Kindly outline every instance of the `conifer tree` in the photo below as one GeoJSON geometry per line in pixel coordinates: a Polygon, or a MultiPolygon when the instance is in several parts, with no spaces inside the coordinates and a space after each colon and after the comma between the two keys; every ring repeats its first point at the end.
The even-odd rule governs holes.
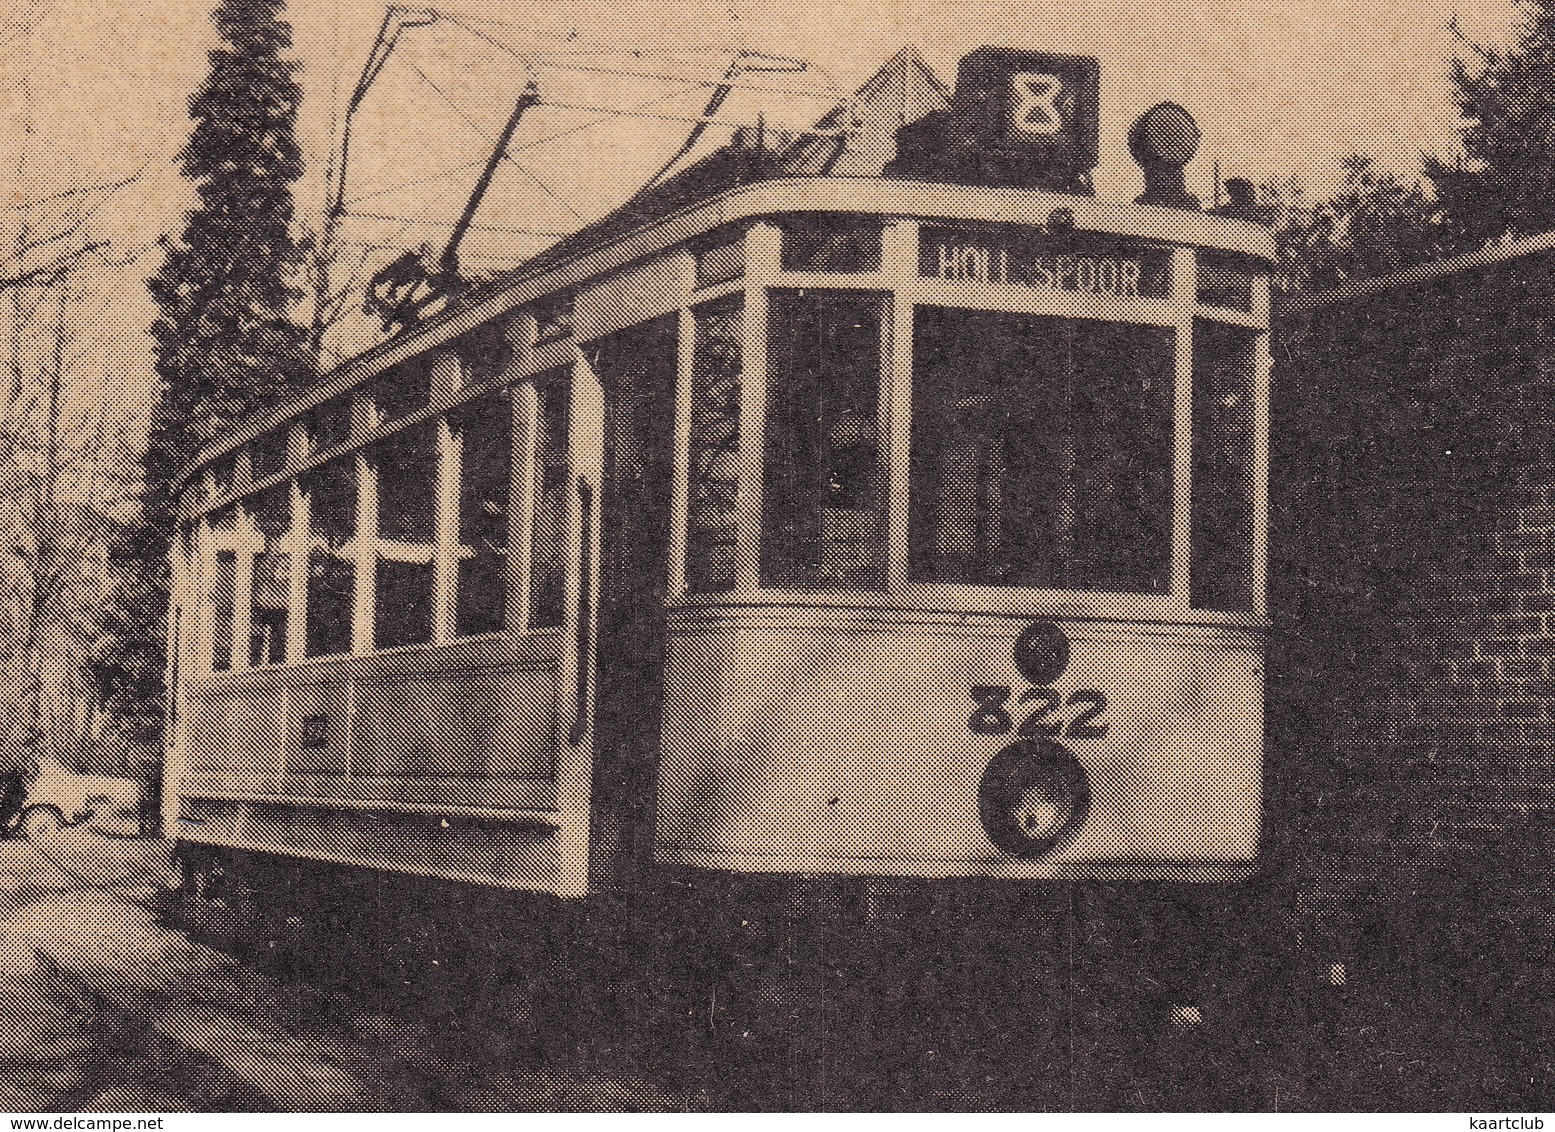
{"type": "Polygon", "coordinates": [[[1522,16],[1510,46],[1498,49],[1475,43],[1458,32],[1469,53],[1453,61],[1453,94],[1463,120],[1459,131],[1464,155],[1451,163],[1427,156],[1424,170],[1434,186],[1450,241],[1459,248],[1474,248],[1509,234],[1525,234],[1555,228],[1555,3],[1550,0],[1516,0],[1522,16]]]}
{"type": "Polygon", "coordinates": [[[212,428],[307,382],[314,371],[305,329],[293,319],[300,254],[293,233],[293,186],[304,168],[294,129],[301,95],[284,0],[220,0],[211,17],[222,42],[209,52],[210,74],[188,102],[194,128],[178,157],[198,196],[179,239],[165,241],[166,261],[147,285],[161,312],[152,327],[155,367],[162,385],[151,423],[146,462],[144,522],[117,547],[127,599],[104,627],[104,638],[90,665],[100,696],[137,734],[146,735],[160,718],[166,641],[167,569],[177,475],[193,459],[212,428]]]}
{"type": "Polygon", "coordinates": [[[180,156],[183,173],[194,182],[199,204],[188,213],[182,238],[168,244],[165,265],[147,284],[162,313],[152,327],[163,393],[153,425],[148,466],[148,520],[163,526],[172,476],[195,452],[204,420],[227,421],[305,381],[310,373],[305,332],[293,320],[299,252],[292,233],[293,185],[303,170],[294,128],[301,91],[294,77],[298,64],[286,56],[292,44],[291,28],[282,15],[286,0],[222,0],[212,17],[223,43],[209,53],[210,74],[188,103],[195,126],[180,156]]]}

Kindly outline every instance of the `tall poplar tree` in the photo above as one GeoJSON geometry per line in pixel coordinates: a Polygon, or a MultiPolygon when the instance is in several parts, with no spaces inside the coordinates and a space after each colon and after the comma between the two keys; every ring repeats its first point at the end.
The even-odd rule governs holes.
{"type": "Polygon", "coordinates": [[[1555,229],[1555,3],[1550,0],[1515,0],[1522,16],[1511,44],[1497,49],[1470,41],[1459,32],[1468,54],[1453,61],[1453,94],[1463,121],[1459,131],[1464,155],[1451,163],[1427,156],[1424,171],[1433,184],[1450,239],[1458,248],[1473,248],[1509,234],[1523,234],[1555,229]]]}
{"type": "Polygon", "coordinates": [[[304,168],[294,129],[301,95],[284,0],[221,0],[211,16],[221,41],[209,54],[210,74],[188,102],[194,128],[178,159],[198,198],[178,239],[165,241],[166,260],[147,285],[161,312],[152,327],[155,367],[162,385],[153,415],[146,459],[145,522],[119,546],[125,598],[91,664],[102,699],[144,737],[160,720],[166,653],[167,566],[177,474],[192,460],[214,427],[307,382],[314,372],[305,329],[294,320],[300,252],[293,235],[293,187],[304,168]]]}

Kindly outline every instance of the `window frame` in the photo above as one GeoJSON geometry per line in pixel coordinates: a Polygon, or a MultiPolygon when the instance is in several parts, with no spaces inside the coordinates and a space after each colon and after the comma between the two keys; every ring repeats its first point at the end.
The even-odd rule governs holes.
{"type": "MultiPolygon", "coordinates": [[[[203,593],[215,563],[208,523],[215,512],[282,484],[296,492],[299,479],[330,461],[348,457],[358,466],[356,601],[351,656],[375,651],[370,630],[374,584],[362,584],[375,544],[376,483],[364,452],[396,433],[431,423],[443,434],[437,489],[444,563],[438,594],[440,626],[432,646],[480,638],[457,636],[458,440],[446,416],[459,406],[506,387],[512,391],[514,446],[506,634],[556,632],[529,622],[537,420],[534,385],[553,371],[569,369],[583,360],[578,343],[665,313],[679,318],[675,402],[675,460],[666,595],[670,607],[766,604],[947,608],[970,612],[1120,617],[1246,624],[1266,619],[1267,446],[1255,443],[1252,549],[1254,608],[1244,614],[1192,609],[1189,594],[1193,324],[1199,321],[1242,327],[1255,335],[1254,437],[1267,435],[1269,275],[1255,275],[1250,312],[1200,302],[1197,246],[1173,244],[1168,236],[1140,233],[1138,240],[1170,249],[1170,290],[1166,296],[1124,296],[1041,290],[1017,285],[923,277],[920,271],[921,228],[999,227],[946,216],[903,217],[860,212],[860,220],[881,224],[880,266],[858,273],[782,269],[783,213],[724,223],[717,232],[742,244],[743,270],[737,278],[711,280],[696,267],[706,234],[687,239],[644,267],[630,266],[558,290],[576,302],[572,335],[539,341],[533,310],[547,306],[546,296],[480,327],[487,333],[500,323],[507,351],[499,373],[469,373],[460,360],[460,335],[423,352],[434,370],[429,401],[423,409],[384,422],[373,406],[374,371],[328,397],[351,405],[349,436],[328,447],[314,448],[308,423],[311,400],[274,428],[292,429],[291,457],[284,473],[255,480],[242,442],[213,452],[186,488],[181,515],[193,524],[194,544],[185,564],[194,593],[203,593]],[[1177,376],[1173,413],[1172,577],[1167,594],[1136,594],[914,581],[908,576],[914,313],[921,305],[1173,328],[1177,335],[1177,376]],[[883,296],[877,452],[885,518],[883,587],[786,588],[764,584],[761,575],[768,346],[768,294],[774,290],[860,291],[883,296]],[[739,478],[735,517],[735,583],[727,592],[690,593],[685,584],[691,376],[695,366],[695,308],[723,299],[742,303],[739,478]],[[620,325],[605,322],[625,291],[637,297],[620,325]],[[653,273],[655,292],[642,294],[638,271],[653,273]],[[229,468],[230,484],[211,473],[229,468]]],[[[186,625],[185,674],[210,673],[211,610],[205,601],[186,625]]],[[[304,618],[292,610],[287,666],[338,661],[342,654],[307,658],[304,618]]],[[[233,642],[246,639],[241,613],[234,615],[233,642]]],[[[245,668],[235,647],[233,674],[245,668]]],[[[293,553],[294,574],[307,555],[293,553]]]]}
{"type": "MultiPolygon", "coordinates": [[[[854,299],[860,307],[872,307],[875,320],[875,402],[869,424],[874,434],[868,445],[873,449],[873,467],[863,474],[869,483],[867,494],[873,497],[871,506],[851,509],[873,516],[877,530],[870,538],[870,560],[867,577],[846,584],[825,578],[819,569],[813,579],[782,584],[771,579],[780,564],[768,542],[773,516],[767,507],[768,495],[763,482],[763,518],[759,546],[761,561],[760,583],[763,590],[800,590],[806,592],[879,592],[885,588],[888,556],[887,521],[890,505],[889,467],[885,452],[889,405],[881,389],[894,336],[891,318],[894,312],[893,295],[884,290],[770,287],[767,292],[766,311],[765,364],[769,369],[781,353],[774,338],[775,314],[786,303],[796,309],[807,299],[834,303],[842,296],[854,299]]],[[[766,419],[761,422],[763,480],[769,474],[774,453],[772,449],[774,397],[765,398],[766,419]]],[[[819,521],[822,501],[815,499],[815,519],[819,521]]]]}
{"type": "MultiPolygon", "coordinates": [[[[206,467],[190,486],[190,498],[200,500],[189,520],[190,546],[173,548],[191,593],[192,616],[183,634],[183,671],[188,678],[229,677],[251,671],[338,664],[353,657],[422,651],[440,646],[517,635],[559,633],[559,627],[529,624],[529,565],[533,557],[536,439],[539,426],[537,384],[549,384],[563,399],[564,419],[570,420],[571,383],[556,384],[555,373],[571,373],[571,342],[517,349],[502,372],[466,387],[461,363],[454,351],[435,351],[431,360],[433,399],[424,409],[384,422],[375,408],[371,381],[350,394],[352,426],[347,441],[325,448],[314,447],[309,416],[305,411],[283,426],[290,431],[288,468],[256,481],[238,458],[239,472],[230,485],[217,484],[206,467]],[[426,490],[431,494],[433,623],[429,641],[379,647],[375,635],[380,506],[374,451],[417,429],[433,432],[437,481],[426,490]],[[462,437],[452,418],[460,408],[487,398],[505,403],[512,414],[509,540],[503,629],[474,633],[459,633],[457,595],[460,536],[462,437]],[[310,476],[343,461],[353,469],[356,507],[351,547],[353,604],[350,649],[308,656],[307,574],[311,532],[311,499],[303,484],[310,476]],[[280,541],[280,551],[291,553],[286,660],[252,666],[246,644],[253,631],[253,561],[259,542],[251,514],[253,501],[275,491],[289,495],[291,521],[280,541]],[[219,669],[213,665],[216,607],[210,596],[218,553],[235,555],[230,665],[219,669]],[[235,517],[232,531],[217,531],[212,521],[227,511],[235,517]]],[[[509,330],[510,341],[527,333],[509,330]]]]}
{"type": "MultiPolygon", "coordinates": [[[[884,224],[881,270],[852,274],[782,270],[778,227],[756,223],[747,233],[745,277],[721,294],[743,294],[746,313],[741,406],[742,450],[736,561],[744,564],[731,591],[703,594],[672,588],[672,602],[688,606],[748,604],[946,608],[995,614],[1092,616],[1252,625],[1267,622],[1267,447],[1255,444],[1252,510],[1253,606],[1236,612],[1195,608],[1190,601],[1194,323],[1209,322],[1248,329],[1255,336],[1254,435],[1267,435],[1269,355],[1269,275],[1255,277],[1251,312],[1205,304],[1199,300],[1198,248],[1141,238],[1170,250],[1169,288],[1161,295],[1114,296],[929,278],[920,274],[920,227],[945,227],[940,222],[897,219],[884,224]],[[913,580],[909,575],[910,484],[914,315],[917,307],[987,311],[1173,330],[1175,370],[1171,395],[1171,458],[1170,578],[1164,593],[1142,593],[913,580]],[[879,426],[887,528],[884,587],[821,588],[764,584],[760,576],[767,382],[768,341],[766,332],[770,292],[795,289],[887,293],[890,342],[881,354],[879,426]]],[[[685,487],[687,453],[683,426],[680,434],[681,490],[685,487]]]]}
{"type": "MultiPolygon", "coordinates": [[[[968,581],[951,581],[915,578],[911,550],[911,530],[909,534],[908,587],[932,587],[937,593],[946,589],[985,590],[1018,590],[1030,592],[1073,595],[1096,594],[1119,600],[1170,598],[1174,596],[1175,579],[1171,568],[1177,535],[1175,465],[1176,448],[1178,444],[1177,395],[1181,374],[1173,371],[1170,387],[1163,394],[1165,452],[1169,465],[1162,511],[1166,526],[1164,586],[1158,589],[1108,589],[1096,586],[1044,586],[968,581]]],[[[918,314],[927,309],[971,314],[992,313],[1017,318],[1039,319],[1052,325],[1063,323],[1073,327],[1083,327],[1089,323],[1108,328],[1123,327],[1166,332],[1171,335],[1169,346],[1173,359],[1170,364],[1175,367],[1178,328],[1153,321],[1058,317],[1030,312],[990,311],[984,307],[932,305],[914,307],[915,353],[918,314]]],[[[908,470],[909,483],[907,504],[910,515],[912,510],[911,461],[908,470]]],[[[918,420],[914,414],[907,424],[909,432],[918,420]]],[[[1070,404],[1065,411],[1075,411],[1070,404]]]]}

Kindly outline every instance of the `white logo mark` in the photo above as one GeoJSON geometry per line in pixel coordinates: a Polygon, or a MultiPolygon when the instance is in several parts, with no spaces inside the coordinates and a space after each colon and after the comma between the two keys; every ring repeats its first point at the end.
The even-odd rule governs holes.
{"type": "Polygon", "coordinates": [[[1012,95],[1011,124],[1014,129],[1022,132],[1045,135],[1061,133],[1064,125],[1058,101],[1063,91],[1063,81],[1056,75],[1035,73],[1018,73],[1011,76],[1012,95]]]}

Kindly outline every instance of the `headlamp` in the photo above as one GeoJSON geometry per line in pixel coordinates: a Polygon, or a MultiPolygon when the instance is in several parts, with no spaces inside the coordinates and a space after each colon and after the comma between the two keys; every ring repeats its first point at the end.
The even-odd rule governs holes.
{"type": "Polygon", "coordinates": [[[1045,854],[1071,838],[1087,818],[1091,799],[1087,774],[1073,754],[1057,742],[1044,739],[1021,739],[1000,751],[985,769],[978,791],[979,817],[986,833],[995,846],[1016,857],[1030,858],[1045,854]]]}

